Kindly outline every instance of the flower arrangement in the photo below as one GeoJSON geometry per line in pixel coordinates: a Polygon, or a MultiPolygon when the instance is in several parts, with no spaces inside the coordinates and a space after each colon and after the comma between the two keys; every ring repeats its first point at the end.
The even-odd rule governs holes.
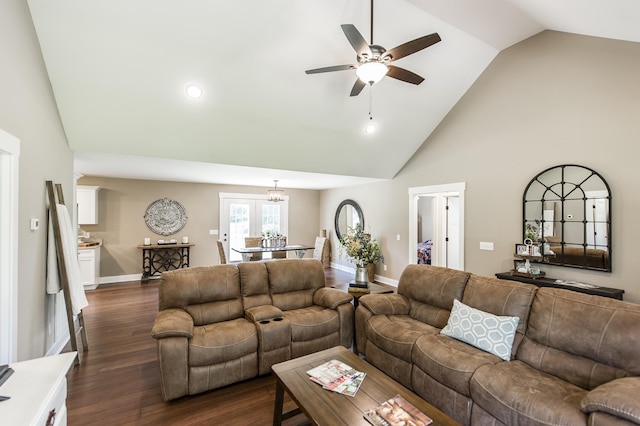
{"type": "Polygon", "coordinates": [[[345,253],[357,267],[365,267],[369,264],[377,264],[384,261],[378,242],[372,238],[370,233],[364,232],[362,225],[359,224],[354,228],[349,227],[346,234],[341,235],[340,240],[340,251],[345,253]]]}

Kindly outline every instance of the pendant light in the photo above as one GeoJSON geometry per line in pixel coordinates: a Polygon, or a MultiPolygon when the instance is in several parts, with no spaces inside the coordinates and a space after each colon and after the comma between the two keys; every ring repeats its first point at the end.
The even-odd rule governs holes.
{"type": "Polygon", "coordinates": [[[274,180],[274,188],[267,191],[268,197],[268,201],[275,202],[283,201],[284,199],[284,191],[277,188],[278,180],[274,180]]]}

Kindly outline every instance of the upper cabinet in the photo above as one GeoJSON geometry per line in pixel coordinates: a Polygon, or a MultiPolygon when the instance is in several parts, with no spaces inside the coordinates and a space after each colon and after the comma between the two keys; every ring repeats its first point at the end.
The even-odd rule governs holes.
{"type": "Polygon", "coordinates": [[[85,225],[98,224],[98,192],[101,188],[98,186],[89,186],[77,185],[78,225],[85,225]]]}

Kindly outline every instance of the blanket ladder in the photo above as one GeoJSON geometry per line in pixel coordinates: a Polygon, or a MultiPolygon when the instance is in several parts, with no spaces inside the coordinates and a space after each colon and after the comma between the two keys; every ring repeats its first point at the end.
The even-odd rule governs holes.
{"type": "MultiPolygon", "coordinates": [[[[60,223],[56,205],[59,204],[65,205],[63,193],[61,184],[55,184],[55,191],[53,182],[48,180],[46,185],[56,250],[59,280],[64,296],[67,320],[70,336],[71,347],[73,351],[78,351],[77,334],[80,333],[82,342],[82,346],[84,351],[88,350],[88,345],[82,309],[77,315],[79,327],[77,331],[75,328],[68,277],[65,261],[60,230],[60,223]]],[[[78,354],[75,363],[80,364],[80,358],[78,354]]]]}

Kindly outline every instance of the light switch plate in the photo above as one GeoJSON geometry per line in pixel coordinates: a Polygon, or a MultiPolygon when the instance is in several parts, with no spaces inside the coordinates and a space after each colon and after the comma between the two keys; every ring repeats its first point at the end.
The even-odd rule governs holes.
{"type": "Polygon", "coordinates": [[[484,250],[493,251],[494,249],[494,243],[492,242],[480,242],[480,250],[484,250]]]}
{"type": "Polygon", "coordinates": [[[31,218],[30,223],[30,230],[33,231],[38,230],[39,228],[39,219],[35,218],[31,218]]]}

